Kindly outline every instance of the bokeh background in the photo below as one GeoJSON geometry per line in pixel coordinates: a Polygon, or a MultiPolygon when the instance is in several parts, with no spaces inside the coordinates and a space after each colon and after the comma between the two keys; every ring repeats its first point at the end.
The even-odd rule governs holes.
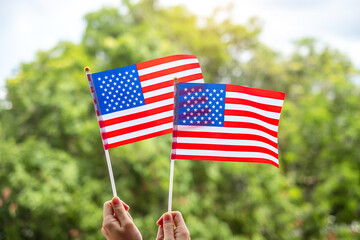
{"type": "MultiPolygon", "coordinates": [[[[93,72],[111,69],[173,54],[197,54],[206,82],[230,83],[285,92],[286,97],[279,128],[279,147],[280,169],[264,164],[187,161],[176,161],[175,166],[173,207],[183,213],[193,239],[275,240],[280,239],[360,239],[360,59],[359,4],[355,1],[284,1],[184,1],[187,4],[177,5],[183,1],[129,0],[117,1],[50,1],[16,1],[0,2],[1,19],[0,112],[0,239],[101,239],[102,203],[112,197],[105,159],[87,81],[83,70],[84,66],[90,66],[93,72]]],[[[167,208],[171,136],[167,135],[110,150],[118,195],[132,207],[130,211],[145,239],[155,239],[157,228],[155,221],[167,208]]]]}

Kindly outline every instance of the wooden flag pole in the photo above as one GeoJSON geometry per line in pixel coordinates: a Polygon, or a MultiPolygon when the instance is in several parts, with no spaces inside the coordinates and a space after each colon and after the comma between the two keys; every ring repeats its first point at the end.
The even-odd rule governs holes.
{"type": "MultiPolygon", "coordinates": [[[[177,127],[178,121],[178,101],[179,96],[178,85],[178,78],[174,77],[174,101],[173,120],[173,127],[172,144],[176,144],[177,140],[177,131],[178,125],[177,127]]],[[[171,212],[172,208],[172,200],[173,186],[174,166],[176,153],[172,151],[174,150],[172,149],[176,149],[176,147],[172,146],[171,157],[170,174],[169,185],[169,189],[168,208],[168,212],[171,212]]]]}
{"type": "MultiPolygon", "coordinates": [[[[101,120],[96,102],[95,92],[93,86],[92,82],[92,78],[89,67],[85,67],[85,71],[87,76],[88,82],[93,100],[93,102],[97,118],[98,122],[101,120]]],[[[114,178],[111,164],[109,152],[104,146],[105,155],[106,157],[108,170],[111,184],[113,195],[114,197],[117,196],[117,192],[116,190],[114,178]]],[[[100,125],[100,134],[102,134],[101,127],[100,125]]]]}

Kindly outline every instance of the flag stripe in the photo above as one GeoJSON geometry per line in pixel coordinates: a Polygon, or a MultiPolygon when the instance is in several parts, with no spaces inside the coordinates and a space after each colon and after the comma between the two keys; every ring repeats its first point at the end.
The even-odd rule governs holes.
{"type": "MultiPolygon", "coordinates": [[[[277,148],[270,145],[266,143],[260,141],[248,140],[227,139],[220,138],[221,140],[221,145],[238,146],[253,146],[265,148],[277,154],[278,152],[277,148]]],[[[219,143],[219,139],[211,138],[208,139],[204,138],[198,138],[182,137],[178,137],[177,139],[177,143],[175,144],[182,143],[190,143],[201,144],[214,145],[218,145],[219,143]]]]}
{"type": "Polygon", "coordinates": [[[267,111],[276,113],[280,113],[282,108],[283,107],[278,106],[274,106],[266,104],[258,103],[259,102],[251,101],[246,99],[234,98],[226,98],[225,101],[226,105],[230,104],[234,104],[245,105],[250,106],[267,111]]]}
{"type": "MultiPolygon", "coordinates": [[[[166,81],[169,81],[174,79],[174,77],[176,77],[180,79],[187,76],[192,75],[196,75],[201,73],[201,69],[199,68],[193,68],[195,69],[191,69],[182,71],[175,72],[171,74],[166,75],[151,79],[152,80],[142,81],[141,84],[142,88],[145,87],[159,83],[166,81]]],[[[141,82],[141,78],[140,76],[140,80],[141,82]]]]}
{"type": "Polygon", "coordinates": [[[167,93],[152,97],[145,99],[145,104],[153,104],[158,102],[162,102],[165,99],[173,101],[173,92],[169,92],[171,93],[167,93]]]}
{"type": "Polygon", "coordinates": [[[142,117],[136,117],[135,119],[126,121],[121,121],[120,123],[108,126],[103,128],[103,131],[108,132],[114,131],[118,129],[121,129],[129,127],[147,122],[153,121],[155,120],[173,116],[173,111],[171,110],[169,111],[164,111],[166,112],[161,111],[160,113],[151,115],[149,116],[144,116],[143,114],[139,115],[141,114],[138,115],[142,117]]]}
{"type": "Polygon", "coordinates": [[[150,73],[149,73],[145,75],[139,75],[140,81],[141,82],[142,82],[160,77],[169,75],[183,71],[189,70],[197,68],[201,68],[200,67],[199,63],[191,63],[193,64],[188,64],[171,68],[166,69],[150,73]]]}
{"type": "Polygon", "coordinates": [[[120,116],[115,118],[104,121],[103,122],[103,126],[109,126],[120,123],[133,120],[144,117],[153,115],[164,112],[165,111],[173,110],[173,106],[172,104],[168,104],[170,105],[160,106],[156,108],[142,111],[140,111],[136,113],[120,116]]]}
{"type": "Polygon", "coordinates": [[[178,149],[177,147],[176,152],[176,158],[178,158],[178,155],[186,155],[191,158],[194,156],[210,156],[228,158],[226,157],[235,158],[253,158],[268,159],[272,161],[277,164],[278,164],[278,159],[271,155],[265,153],[257,152],[253,152],[233,151],[228,151],[208,150],[203,150],[183,149],[178,149]]]}
{"type": "Polygon", "coordinates": [[[111,144],[117,142],[123,141],[129,139],[141,137],[145,135],[147,135],[158,132],[168,129],[172,129],[173,123],[171,122],[172,123],[168,123],[160,125],[155,126],[150,128],[144,129],[137,131],[133,132],[110,138],[108,138],[108,144],[111,144]]]}
{"type": "MultiPolygon", "coordinates": [[[[105,121],[134,114],[135,113],[133,112],[138,113],[146,111],[150,111],[151,113],[151,109],[155,109],[161,107],[169,105],[173,105],[173,99],[167,99],[162,101],[146,105],[140,106],[136,108],[128,109],[112,113],[104,115],[101,116],[103,116],[103,120],[105,121]]],[[[173,109],[173,106],[170,108],[173,109]]]]}
{"type": "Polygon", "coordinates": [[[267,98],[270,99],[275,99],[282,100],[285,98],[285,94],[284,93],[275,91],[269,90],[260,89],[247,87],[236,85],[231,84],[227,84],[226,87],[226,91],[229,92],[233,92],[244,93],[250,95],[267,98]]]}
{"type": "Polygon", "coordinates": [[[262,142],[277,149],[278,146],[277,143],[265,137],[258,135],[253,134],[233,133],[226,133],[218,132],[220,133],[213,132],[209,134],[205,132],[201,132],[181,131],[177,131],[177,135],[178,139],[183,139],[180,141],[184,141],[184,139],[196,139],[198,140],[193,140],[197,143],[199,143],[203,138],[204,140],[203,141],[209,140],[211,142],[215,138],[215,142],[219,143],[219,138],[221,142],[226,142],[230,140],[236,141],[238,140],[253,141],[262,142]]]}
{"type": "Polygon", "coordinates": [[[173,117],[171,116],[169,117],[158,119],[144,123],[131,126],[125,128],[119,129],[113,131],[107,132],[103,134],[103,139],[105,139],[115,137],[126,134],[142,130],[147,129],[153,126],[158,125],[169,123],[172,123],[173,119],[173,117]]]}
{"type": "MultiPolygon", "coordinates": [[[[174,82],[173,79],[159,83],[147,86],[142,88],[142,90],[144,94],[148,92],[163,88],[169,87],[170,86],[174,86],[174,82]]],[[[182,83],[198,80],[202,80],[202,75],[201,73],[197,73],[191,75],[182,77],[178,79],[179,81],[180,82],[184,82],[182,83]]]]}
{"type": "Polygon", "coordinates": [[[211,136],[213,133],[232,134],[248,134],[261,136],[266,138],[275,143],[277,143],[277,138],[270,135],[265,132],[257,130],[258,129],[244,128],[239,128],[225,127],[227,128],[221,127],[213,127],[199,126],[193,127],[195,126],[178,125],[178,135],[183,131],[197,132],[203,134],[206,138],[206,134],[211,133],[211,136]]]}
{"type": "Polygon", "coordinates": [[[277,99],[273,99],[264,97],[256,96],[248,94],[236,92],[226,92],[226,98],[230,98],[245,99],[263,104],[265,104],[275,106],[282,107],[283,103],[283,100],[277,99]]]}
{"type": "Polygon", "coordinates": [[[183,59],[189,59],[193,58],[197,59],[195,55],[171,55],[173,56],[169,56],[152,60],[146,61],[141,63],[137,63],[136,66],[138,70],[151,67],[169,62],[175,61],[183,59]]]}
{"type": "MultiPolygon", "coordinates": [[[[278,126],[274,124],[269,123],[259,119],[259,118],[254,117],[240,116],[235,116],[225,115],[225,121],[224,125],[225,125],[229,122],[238,122],[249,123],[253,123],[261,126],[273,131],[278,131],[278,126]]],[[[247,114],[250,115],[252,114],[247,114]]]]}
{"type": "Polygon", "coordinates": [[[262,117],[262,116],[264,117],[278,120],[280,117],[280,113],[276,113],[269,111],[262,110],[254,107],[245,105],[225,104],[225,112],[228,112],[224,114],[226,114],[228,113],[231,115],[237,115],[236,112],[251,112],[258,115],[262,117]],[[234,113],[232,114],[229,113],[234,113]]]}
{"type": "Polygon", "coordinates": [[[106,149],[108,149],[124,145],[147,139],[160,136],[163,135],[168,134],[172,132],[172,129],[166,129],[164,130],[163,130],[155,132],[132,138],[125,140],[120,141],[106,145],[105,148],[106,149]]]}
{"type": "Polygon", "coordinates": [[[265,127],[255,123],[245,122],[233,122],[228,121],[224,122],[224,128],[241,128],[239,129],[245,128],[257,130],[261,131],[268,134],[273,137],[277,138],[277,132],[275,131],[273,131],[265,127]]]}
{"type": "Polygon", "coordinates": [[[278,158],[278,154],[277,154],[270,150],[266,148],[255,146],[248,145],[244,146],[231,145],[215,144],[217,145],[210,144],[206,144],[186,143],[181,143],[177,142],[176,145],[177,152],[179,149],[200,150],[208,150],[221,151],[228,152],[226,151],[233,152],[252,152],[265,153],[270,155],[276,158],[278,158]]]}
{"type": "Polygon", "coordinates": [[[139,76],[142,76],[156,72],[158,72],[165,69],[170,69],[181,66],[191,64],[198,64],[197,66],[200,68],[198,60],[193,58],[194,59],[183,59],[175,61],[165,63],[157,65],[143,69],[138,70],[139,76]]]}
{"type": "Polygon", "coordinates": [[[145,100],[152,97],[160,96],[165,94],[170,93],[172,94],[172,98],[173,96],[174,86],[170,86],[168,87],[159,89],[151,91],[151,92],[144,93],[144,96],[145,100]]]}
{"type": "MultiPolygon", "coordinates": [[[[191,160],[199,160],[218,161],[238,162],[246,162],[261,163],[265,163],[273,165],[279,168],[279,164],[273,161],[267,159],[261,158],[238,157],[225,157],[227,158],[222,157],[205,155],[201,156],[197,156],[193,155],[195,156],[191,156],[191,160]]],[[[189,160],[189,156],[187,155],[176,154],[176,155],[176,159],[181,160],[189,160]]],[[[172,155],[172,160],[173,158],[174,160],[175,156],[172,155]]]]}

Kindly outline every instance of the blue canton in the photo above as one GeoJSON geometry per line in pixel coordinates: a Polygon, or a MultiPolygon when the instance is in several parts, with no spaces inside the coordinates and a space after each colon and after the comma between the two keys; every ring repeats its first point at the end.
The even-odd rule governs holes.
{"type": "Polygon", "coordinates": [[[145,104],[144,99],[137,70],[135,65],[131,65],[129,66],[107,71],[92,74],[93,82],[100,110],[100,114],[102,115],[119,111],[140,106],[145,104]]]}
{"type": "Polygon", "coordinates": [[[188,83],[179,83],[179,94],[178,125],[213,126],[222,127],[224,123],[225,96],[226,96],[226,84],[210,84],[188,83]]]}

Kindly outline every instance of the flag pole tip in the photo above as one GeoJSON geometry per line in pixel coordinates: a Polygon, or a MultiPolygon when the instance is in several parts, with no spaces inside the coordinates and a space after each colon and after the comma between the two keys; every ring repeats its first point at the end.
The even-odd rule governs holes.
{"type": "Polygon", "coordinates": [[[89,72],[90,70],[90,68],[89,67],[85,67],[84,70],[85,72],[89,72]]]}
{"type": "Polygon", "coordinates": [[[177,76],[176,78],[175,76],[173,80],[177,82],[178,80],[177,76]]]}

